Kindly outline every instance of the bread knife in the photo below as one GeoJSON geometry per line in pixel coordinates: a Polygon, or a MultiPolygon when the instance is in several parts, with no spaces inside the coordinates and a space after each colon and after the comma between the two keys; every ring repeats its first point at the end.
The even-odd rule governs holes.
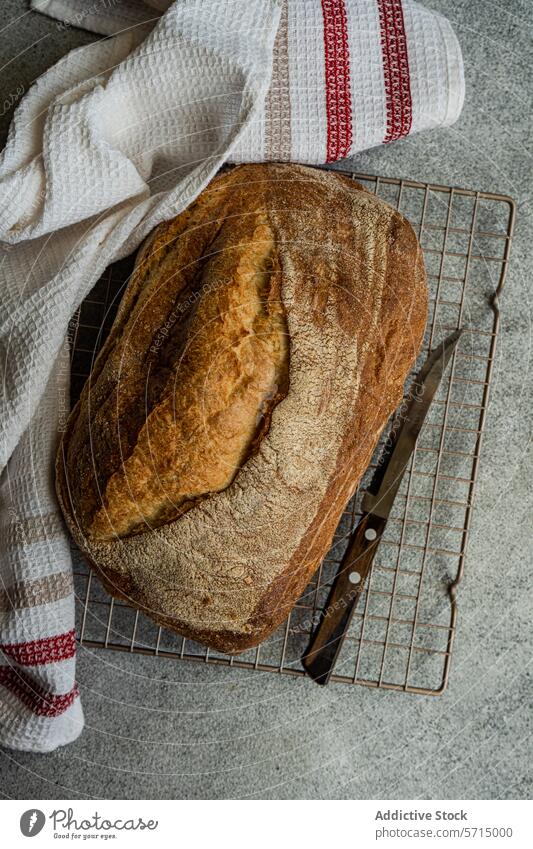
{"type": "Polygon", "coordinates": [[[398,427],[393,426],[386,448],[368,491],[363,495],[362,516],[350,539],[328,598],[324,611],[302,662],[307,673],[319,684],[326,685],[329,681],[350,625],[357,603],[364,587],[396,496],[416,443],[419,434],[445,371],[462,333],[460,328],[432,350],[411,387],[408,400],[404,401],[394,421],[400,423],[398,427]]]}

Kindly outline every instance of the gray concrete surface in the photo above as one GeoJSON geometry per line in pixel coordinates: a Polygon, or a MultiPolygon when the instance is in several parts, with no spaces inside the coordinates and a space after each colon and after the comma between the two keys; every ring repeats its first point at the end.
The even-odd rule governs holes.
{"type": "MultiPolygon", "coordinates": [[[[357,170],[511,194],[519,204],[516,235],[503,304],[503,319],[465,578],[461,588],[458,632],[449,688],[442,698],[427,698],[355,687],[318,688],[305,681],[81,650],[77,666],[88,726],[78,743],[45,757],[0,751],[0,794],[7,798],[236,798],[524,798],[530,793],[531,735],[531,606],[528,596],[532,556],[530,536],[531,457],[528,447],[531,399],[530,366],[531,336],[530,283],[533,272],[531,253],[531,38],[533,30],[530,0],[426,0],[452,19],[464,50],[468,92],[463,115],[455,127],[416,137],[356,157],[357,170]]],[[[6,97],[29,84],[65,51],[91,38],[79,30],[60,31],[51,20],[26,12],[26,0],[4,0],[0,68],[0,92],[6,97]]],[[[7,127],[9,114],[3,115],[1,130],[7,127]]]]}

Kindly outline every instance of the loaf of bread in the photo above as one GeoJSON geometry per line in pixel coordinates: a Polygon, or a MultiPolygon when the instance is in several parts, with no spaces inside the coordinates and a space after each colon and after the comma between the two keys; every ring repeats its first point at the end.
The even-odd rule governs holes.
{"type": "Polygon", "coordinates": [[[328,549],[340,517],[367,466],[384,425],[401,400],[405,378],[419,350],[426,320],[427,296],[422,253],[412,229],[400,213],[346,177],[308,167],[272,164],[239,166],[218,176],[184,213],[157,228],[141,249],[115,322],[68,423],[58,455],[57,492],[69,530],[110,593],[145,611],[158,623],[224,652],[237,652],[258,644],[285,619],[328,549]]]}

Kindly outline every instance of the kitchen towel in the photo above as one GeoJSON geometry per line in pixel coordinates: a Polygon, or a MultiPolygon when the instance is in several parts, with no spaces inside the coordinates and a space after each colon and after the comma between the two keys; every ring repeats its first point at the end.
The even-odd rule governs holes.
{"type": "Polygon", "coordinates": [[[193,200],[225,161],[290,160],[311,163],[332,162],[375,144],[391,142],[414,131],[452,123],[459,114],[465,94],[460,49],[448,22],[411,0],[183,0],[164,2],[34,0],[32,7],[61,19],[57,26],[83,26],[112,36],[70,53],[35,83],[15,112],[0,167],[0,354],[2,365],[0,495],[0,743],[19,749],[49,751],[76,738],[84,722],[75,677],[74,601],[69,550],[53,493],[53,456],[68,410],[68,368],[67,329],[76,309],[108,264],[131,253],[158,222],[175,216],[193,200]]]}

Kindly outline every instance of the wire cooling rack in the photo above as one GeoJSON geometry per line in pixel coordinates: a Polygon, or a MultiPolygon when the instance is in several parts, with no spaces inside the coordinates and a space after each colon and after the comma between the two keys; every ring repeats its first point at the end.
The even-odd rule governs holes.
{"type": "MultiPolygon", "coordinates": [[[[413,374],[432,348],[460,325],[466,329],[433,404],[403,481],[365,589],[362,594],[331,681],[431,695],[442,694],[447,684],[456,629],[458,587],[462,578],[499,324],[498,297],[504,284],[511,243],[515,211],[513,200],[501,195],[345,172],[397,208],[410,220],[424,249],[430,294],[430,310],[423,348],[413,374]]],[[[109,597],[78,554],[75,568],[79,643],[87,646],[297,676],[306,675],[300,661],[325,604],[349,538],[360,517],[360,498],[377,465],[387,431],[357,492],[343,514],[330,551],[284,625],[261,646],[236,657],[221,654],[156,626],[143,614],[109,597]]],[[[76,400],[97,352],[110,327],[133,264],[132,258],[110,267],[81,306],[72,328],[72,400],[76,400]]]]}

